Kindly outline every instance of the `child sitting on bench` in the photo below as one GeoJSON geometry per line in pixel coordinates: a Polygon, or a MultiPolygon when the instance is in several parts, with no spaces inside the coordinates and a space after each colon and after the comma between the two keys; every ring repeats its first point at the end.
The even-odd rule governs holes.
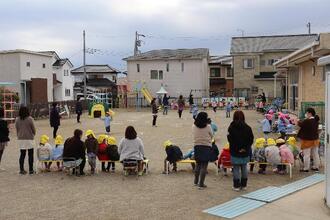
{"type": "MultiPolygon", "coordinates": [[[[98,151],[97,156],[100,161],[108,161],[109,159],[109,158],[106,152],[107,144],[107,140],[108,136],[103,134],[104,135],[99,135],[98,140],[99,145],[98,146],[98,151]]],[[[107,162],[102,162],[102,172],[109,172],[110,168],[110,162],[108,162],[107,167],[105,167],[105,163],[107,162]]]]}
{"type": "MultiPolygon", "coordinates": [[[[63,152],[64,144],[63,137],[61,135],[57,135],[55,139],[55,147],[52,148],[52,156],[51,160],[55,160],[54,161],[58,160],[62,160],[63,158],[63,152]]],[[[58,170],[58,171],[62,171],[61,162],[56,162],[58,170]]]]}
{"type": "Polygon", "coordinates": [[[176,172],[177,170],[177,166],[176,162],[181,160],[183,159],[183,155],[181,149],[177,146],[173,145],[171,141],[170,140],[166,140],[163,145],[165,149],[167,156],[165,159],[164,164],[164,169],[163,174],[167,174],[167,170],[165,170],[170,168],[166,166],[168,161],[171,164],[173,164],[173,169],[172,171],[176,172]]]}
{"type": "MultiPolygon", "coordinates": [[[[259,163],[265,163],[267,162],[265,154],[266,140],[263,138],[257,138],[256,141],[255,146],[253,152],[253,161],[255,161],[259,163]]],[[[261,174],[265,174],[266,172],[267,164],[259,164],[259,168],[258,173],[261,174]]],[[[272,139],[268,139],[271,141],[269,143],[270,145],[273,144],[271,140],[272,139]]],[[[252,167],[255,164],[251,164],[252,167]]],[[[253,169],[252,170],[253,172],[253,169]]]]}
{"type": "Polygon", "coordinates": [[[232,166],[231,162],[230,149],[229,143],[226,143],[226,144],[221,151],[220,155],[218,159],[218,169],[222,169],[224,173],[224,176],[227,176],[227,167],[231,167],[232,166]]]}
{"type": "MultiPolygon", "coordinates": [[[[293,155],[291,151],[285,144],[285,140],[280,138],[276,140],[276,143],[279,148],[279,151],[281,159],[281,163],[289,163],[293,164],[294,163],[294,159],[293,155]]],[[[278,165],[278,173],[282,175],[285,174],[286,169],[286,165],[278,165]]]]}
{"type": "MultiPolygon", "coordinates": [[[[52,155],[52,148],[50,144],[48,143],[49,139],[50,138],[46,135],[41,135],[39,145],[37,151],[37,156],[39,161],[47,161],[51,159],[52,155]]],[[[51,162],[44,162],[46,172],[50,172],[50,170],[51,162]]]]}
{"type": "Polygon", "coordinates": [[[289,137],[287,141],[287,145],[291,151],[294,157],[294,159],[298,159],[299,155],[299,151],[300,153],[298,146],[297,148],[296,139],[293,137],[289,137]]]}
{"type": "MultiPolygon", "coordinates": [[[[275,139],[269,138],[267,140],[267,145],[268,145],[265,150],[265,153],[266,159],[268,163],[272,164],[272,166],[277,166],[281,163],[281,159],[279,151],[279,149],[276,145],[275,139]]],[[[275,169],[272,171],[277,172],[278,172],[278,169],[275,169]]]]}
{"type": "Polygon", "coordinates": [[[85,136],[86,134],[87,139],[85,141],[85,145],[87,152],[88,162],[91,168],[91,174],[95,174],[96,164],[96,157],[98,153],[98,149],[99,145],[94,133],[92,130],[87,130],[85,136]]]}
{"type": "MultiPolygon", "coordinates": [[[[120,156],[118,152],[118,148],[116,140],[116,138],[112,136],[108,137],[108,145],[106,149],[106,152],[110,160],[114,161],[118,161],[120,156]]],[[[115,162],[110,162],[110,166],[109,167],[111,170],[111,172],[115,172],[115,162]]]]}

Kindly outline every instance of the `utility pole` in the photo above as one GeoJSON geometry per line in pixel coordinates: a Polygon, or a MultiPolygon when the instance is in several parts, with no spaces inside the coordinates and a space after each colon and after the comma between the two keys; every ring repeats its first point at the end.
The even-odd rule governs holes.
{"type": "Polygon", "coordinates": [[[241,36],[244,37],[245,33],[246,32],[242,29],[237,29],[238,32],[241,32],[241,36]]]}
{"type": "Polygon", "coordinates": [[[139,34],[136,30],[135,34],[135,38],[134,49],[134,56],[137,56],[140,52],[138,48],[141,46],[141,42],[140,37],[145,37],[145,35],[141,34],[139,34]]]}
{"type": "Polygon", "coordinates": [[[84,97],[85,101],[87,97],[87,86],[86,79],[87,81],[86,66],[86,55],[85,40],[85,30],[83,30],[83,64],[84,68],[83,66],[84,70],[84,97]]]}
{"type": "Polygon", "coordinates": [[[311,23],[309,21],[306,26],[307,26],[308,30],[308,34],[311,34],[311,23]]]}

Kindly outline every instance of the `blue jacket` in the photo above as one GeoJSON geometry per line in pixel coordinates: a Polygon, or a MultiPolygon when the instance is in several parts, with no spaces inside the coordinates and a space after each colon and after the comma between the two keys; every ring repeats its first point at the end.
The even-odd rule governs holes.
{"type": "Polygon", "coordinates": [[[104,120],[105,127],[109,127],[110,126],[111,118],[110,116],[106,116],[103,120],[104,120]]]}
{"type": "Polygon", "coordinates": [[[271,131],[271,127],[269,121],[266,119],[264,119],[261,121],[260,122],[262,126],[262,131],[265,132],[270,132],[271,131]]]}

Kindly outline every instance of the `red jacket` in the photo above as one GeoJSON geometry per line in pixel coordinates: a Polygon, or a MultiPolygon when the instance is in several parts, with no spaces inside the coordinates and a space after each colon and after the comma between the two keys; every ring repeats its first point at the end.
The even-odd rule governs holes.
{"type": "Polygon", "coordinates": [[[222,149],[221,153],[218,159],[218,164],[222,165],[223,166],[228,167],[232,166],[231,161],[230,150],[228,149],[222,149]]]}
{"type": "Polygon", "coordinates": [[[100,144],[99,145],[98,151],[97,155],[99,160],[109,160],[109,158],[107,154],[106,153],[107,144],[103,143],[102,143],[100,144]]]}

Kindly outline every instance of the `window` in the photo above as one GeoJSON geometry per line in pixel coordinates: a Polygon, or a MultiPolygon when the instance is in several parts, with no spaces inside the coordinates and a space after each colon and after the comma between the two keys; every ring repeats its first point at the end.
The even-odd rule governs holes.
{"type": "Polygon", "coordinates": [[[167,63],[166,66],[166,71],[169,72],[169,63],[167,63]]]}
{"type": "Polygon", "coordinates": [[[260,60],[260,64],[261,66],[265,66],[266,65],[266,61],[264,60],[260,60]]]}
{"type": "Polygon", "coordinates": [[[231,67],[227,67],[227,77],[233,77],[233,69],[231,67]]]}
{"type": "Polygon", "coordinates": [[[277,59],[269,59],[268,61],[268,65],[271,66],[276,62],[279,60],[277,59]]]}
{"type": "Polygon", "coordinates": [[[44,62],[42,65],[42,68],[46,68],[46,64],[44,62]]]}
{"type": "Polygon", "coordinates": [[[69,71],[68,70],[64,70],[64,76],[69,76],[69,71]]]}
{"type": "Polygon", "coordinates": [[[181,66],[181,72],[184,72],[184,63],[182,61],[181,66]]]}
{"type": "Polygon", "coordinates": [[[220,68],[210,68],[210,77],[220,77],[220,68]]]}
{"type": "Polygon", "coordinates": [[[137,72],[140,72],[140,64],[137,64],[137,72]]]}
{"type": "Polygon", "coordinates": [[[116,76],[112,76],[112,81],[115,82],[116,82],[116,76]]]}
{"type": "Polygon", "coordinates": [[[149,78],[154,79],[158,79],[158,71],[156,70],[151,70],[150,73],[151,73],[151,77],[149,78]]]}
{"type": "Polygon", "coordinates": [[[71,90],[69,89],[65,89],[65,96],[70,96],[71,90]]]}
{"type": "Polygon", "coordinates": [[[157,79],[162,80],[163,78],[163,70],[158,70],[160,71],[155,70],[151,70],[150,73],[150,78],[152,79],[159,80],[157,79]]]}
{"type": "Polygon", "coordinates": [[[30,62],[26,62],[26,66],[29,67],[30,67],[30,62]]]}
{"type": "Polygon", "coordinates": [[[245,69],[249,69],[253,68],[253,59],[249,58],[251,59],[244,59],[243,62],[243,68],[245,69]]]}
{"type": "Polygon", "coordinates": [[[253,93],[258,93],[258,87],[253,87],[251,88],[252,92],[253,93]]]}

